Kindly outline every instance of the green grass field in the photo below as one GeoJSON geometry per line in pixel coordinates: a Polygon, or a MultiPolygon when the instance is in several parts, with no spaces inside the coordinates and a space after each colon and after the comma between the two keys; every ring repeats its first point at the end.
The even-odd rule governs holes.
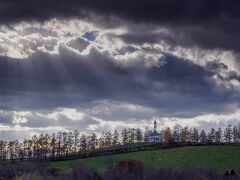
{"type": "Polygon", "coordinates": [[[201,166],[213,169],[222,172],[230,168],[240,170],[240,146],[202,146],[200,147],[187,147],[168,149],[157,150],[136,152],[131,153],[119,154],[108,156],[103,156],[87,158],[83,159],[66,161],[56,162],[52,162],[47,165],[47,168],[68,169],[78,165],[82,164],[89,167],[94,167],[103,170],[111,163],[115,163],[119,160],[129,158],[137,159],[143,161],[146,166],[150,166],[155,167],[165,166],[179,168],[191,168],[197,166],[201,166]]]}

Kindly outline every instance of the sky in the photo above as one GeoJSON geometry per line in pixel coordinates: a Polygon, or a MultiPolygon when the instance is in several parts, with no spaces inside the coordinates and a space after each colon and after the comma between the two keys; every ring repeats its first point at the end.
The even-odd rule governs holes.
{"type": "Polygon", "coordinates": [[[240,63],[239,59],[240,41],[240,1],[210,0],[100,0],[0,0],[0,138],[5,139],[21,139],[37,134],[72,130],[76,129],[86,133],[91,132],[100,133],[107,130],[129,128],[153,128],[153,121],[157,120],[159,130],[168,126],[172,128],[177,125],[208,129],[212,127],[224,127],[228,124],[237,124],[240,120],[240,63]]]}

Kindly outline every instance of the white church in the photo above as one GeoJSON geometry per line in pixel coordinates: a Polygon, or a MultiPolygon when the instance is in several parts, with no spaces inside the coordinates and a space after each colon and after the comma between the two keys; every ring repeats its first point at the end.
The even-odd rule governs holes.
{"type": "Polygon", "coordinates": [[[157,132],[157,123],[155,119],[154,124],[154,130],[149,132],[149,141],[152,142],[162,142],[162,135],[161,134],[157,132]]]}

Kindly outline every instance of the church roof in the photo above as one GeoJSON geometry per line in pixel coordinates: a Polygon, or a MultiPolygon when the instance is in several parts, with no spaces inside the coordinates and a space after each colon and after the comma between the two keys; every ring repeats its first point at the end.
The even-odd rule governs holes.
{"type": "Polygon", "coordinates": [[[160,136],[160,133],[159,133],[155,131],[151,132],[150,131],[150,136],[160,136]]]}

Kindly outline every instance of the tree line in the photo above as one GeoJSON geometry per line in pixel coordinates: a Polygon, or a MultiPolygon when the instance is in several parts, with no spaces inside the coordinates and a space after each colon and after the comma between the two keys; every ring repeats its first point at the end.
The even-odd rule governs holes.
{"type": "MultiPolygon", "coordinates": [[[[77,130],[65,132],[61,132],[50,134],[33,135],[31,138],[27,138],[22,141],[14,140],[16,141],[8,141],[0,140],[0,159],[4,160],[8,159],[12,160],[19,159],[34,159],[59,158],[66,157],[70,155],[81,154],[87,154],[99,150],[111,148],[118,148],[118,147],[135,143],[145,143],[150,142],[150,131],[148,129],[142,130],[138,128],[126,128],[120,131],[115,130],[102,132],[102,135],[98,136],[94,133],[88,134],[81,133],[77,130]]],[[[205,144],[218,143],[240,143],[240,124],[236,126],[229,125],[223,129],[220,128],[216,129],[213,128],[209,131],[186,127],[180,128],[176,125],[172,130],[168,127],[163,129],[159,132],[162,138],[161,142],[166,143],[201,143],[205,144]]]]}

